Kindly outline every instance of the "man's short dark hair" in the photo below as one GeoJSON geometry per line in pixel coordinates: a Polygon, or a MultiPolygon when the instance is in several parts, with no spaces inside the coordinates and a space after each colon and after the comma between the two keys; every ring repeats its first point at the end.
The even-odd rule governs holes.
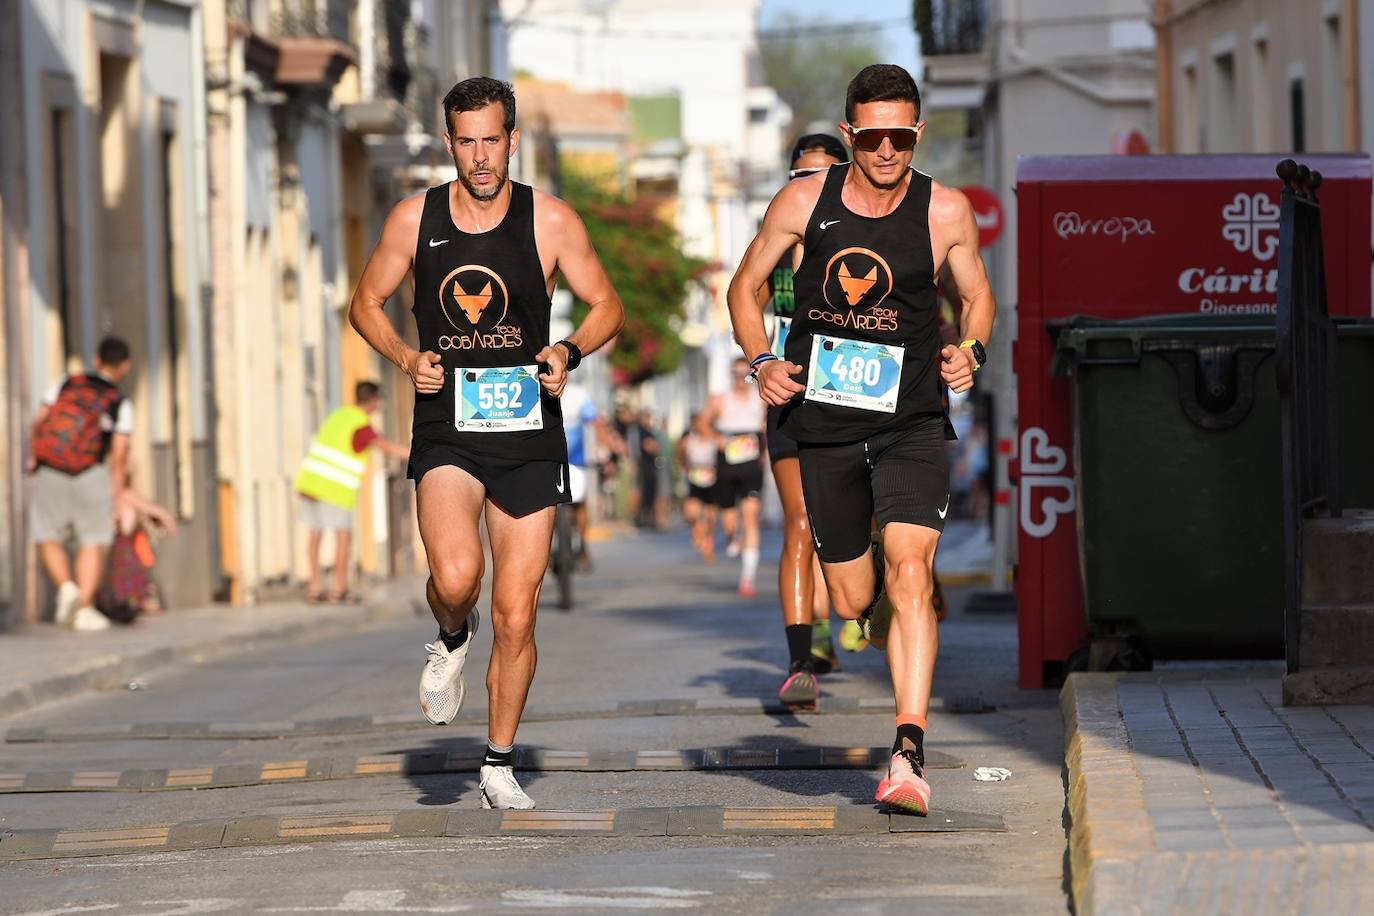
{"type": "Polygon", "coordinates": [[[509,135],[516,126],[516,103],[514,91],[510,83],[489,77],[480,76],[463,80],[453,86],[445,96],[443,102],[446,126],[451,129],[452,114],[478,110],[495,103],[503,105],[505,131],[509,135]]]}
{"type": "Polygon", "coordinates": [[[884,101],[909,101],[915,106],[917,122],[919,121],[921,108],[919,91],[916,83],[909,73],[901,66],[890,64],[875,64],[864,68],[851,80],[847,89],[845,111],[846,121],[852,125],[856,107],[860,104],[884,101]]]}
{"type": "Polygon", "coordinates": [[[381,390],[378,384],[372,381],[365,380],[357,383],[355,387],[355,404],[362,404],[380,397],[381,390]]]}
{"type": "Polygon", "coordinates": [[[120,337],[108,336],[101,340],[97,349],[97,358],[102,365],[111,367],[119,365],[131,359],[131,349],[128,343],[120,337]]]}

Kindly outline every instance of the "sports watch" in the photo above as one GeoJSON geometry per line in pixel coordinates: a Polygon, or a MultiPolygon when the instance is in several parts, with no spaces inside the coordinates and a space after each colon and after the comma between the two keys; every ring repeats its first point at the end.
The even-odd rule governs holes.
{"type": "Polygon", "coordinates": [[[959,348],[970,350],[975,360],[975,371],[981,369],[985,363],[987,358],[986,351],[982,343],[972,337],[963,341],[959,344],[959,348]]]}

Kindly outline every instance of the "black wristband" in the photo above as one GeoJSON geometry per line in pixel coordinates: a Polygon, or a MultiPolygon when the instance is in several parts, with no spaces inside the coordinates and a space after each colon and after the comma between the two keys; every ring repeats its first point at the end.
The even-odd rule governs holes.
{"type": "Polygon", "coordinates": [[[583,355],[580,349],[568,339],[559,340],[556,345],[561,345],[565,347],[568,353],[568,361],[566,367],[566,371],[571,371],[577,368],[583,359],[583,355]]]}

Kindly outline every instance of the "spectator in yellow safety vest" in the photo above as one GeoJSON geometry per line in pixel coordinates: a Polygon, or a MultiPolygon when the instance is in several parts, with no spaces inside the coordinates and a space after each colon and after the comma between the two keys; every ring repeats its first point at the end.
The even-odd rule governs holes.
{"type": "Polygon", "coordinates": [[[408,459],[410,449],[382,437],[372,424],[371,416],[381,404],[381,390],[375,382],[361,381],[355,387],[355,405],[339,407],[327,417],[313,439],[295,481],[295,488],[300,497],[301,518],[308,530],[307,546],[309,575],[307,597],[312,603],[352,603],[358,599],[348,588],[353,513],[366,464],[366,452],[374,446],[390,457],[408,459]],[[323,533],[327,530],[335,532],[335,547],[332,590],[327,594],[323,591],[319,554],[323,533]]]}

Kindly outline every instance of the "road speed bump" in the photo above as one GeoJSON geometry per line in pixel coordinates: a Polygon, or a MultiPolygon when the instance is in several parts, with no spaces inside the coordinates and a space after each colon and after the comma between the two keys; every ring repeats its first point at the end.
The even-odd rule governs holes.
{"type": "Polygon", "coordinates": [[[466,809],[256,816],[157,825],[24,830],[0,833],[0,863],[23,860],[135,854],[153,852],[352,840],[528,835],[558,837],[585,836],[825,836],[870,834],[1006,830],[1000,816],[935,809],[928,818],[890,815],[870,806],[760,807],[671,807],[618,809],[499,811],[466,809]]]}

